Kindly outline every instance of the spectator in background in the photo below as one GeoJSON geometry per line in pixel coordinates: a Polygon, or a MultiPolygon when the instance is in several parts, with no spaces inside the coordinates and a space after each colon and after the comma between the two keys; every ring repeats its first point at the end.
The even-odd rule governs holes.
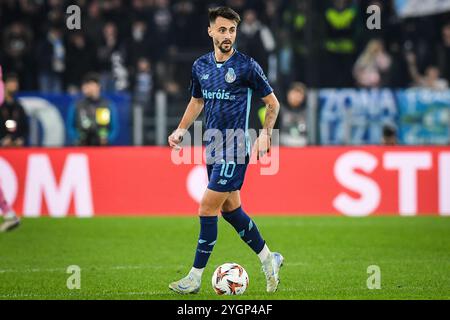
{"type": "Polygon", "coordinates": [[[180,35],[175,35],[173,32],[173,15],[170,9],[170,4],[169,0],[155,0],[155,5],[151,19],[152,39],[154,43],[154,48],[157,49],[155,53],[157,60],[162,59],[168,54],[169,47],[173,42],[173,38],[180,35]]]}
{"type": "Polygon", "coordinates": [[[268,70],[268,65],[269,55],[276,49],[275,40],[272,33],[268,27],[264,25],[258,20],[257,14],[254,10],[250,9],[244,12],[243,20],[238,29],[238,37],[237,46],[239,50],[248,55],[253,57],[261,66],[261,67],[267,74],[268,70]]]}
{"type": "Polygon", "coordinates": [[[17,74],[9,74],[5,76],[4,83],[4,100],[0,107],[0,143],[2,147],[20,147],[25,146],[29,129],[28,118],[21,103],[15,98],[15,96],[19,89],[19,80],[17,74]]]}
{"type": "Polygon", "coordinates": [[[204,26],[201,21],[196,14],[195,9],[194,3],[189,0],[179,0],[174,4],[173,9],[173,14],[175,18],[172,23],[173,24],[174,42],[176,47],[184,51],[197,47],[202,44],[200,41],[206,36],[195,32],[184,32],[189,29],[200,30],[204,26]]]}
{"type": "Polygon", "coordinates": [[[170,56],[169,71],[165,77],[170,81],[164,86],[174,93],[180,95],[179,93],[185,93],[179,88],[186,88],[190,82],[191,78],[192,59],[197,56],[202,45],[210,42],[207,32],[186,32],[186,30],[203,30],[205,21],[198,19],[198,7],[201,7],[200,3],[189,0],[178,0],[172,7],[172,14],[174,18],[172,22],[171,28],[173,35],[173,40],[170,45],[169,52],[170,56]],[[178,88],[173,85],[176,81],[178,88]]]}
{"type": "Polygon", "coordinates": [[[20,22],[14,22],[3,31],[3,40],[2,49],[0,52],[3,56],[3,65],[6,66],[9,71],[13,71],[18,75],[20,82],[22,88],[26,90],[32,89],[34,85],[33,72],[34,72],[33,63],[33,45],[32,41],[33,37],[33,33],[27,26],[20,22]]]}
{"type": "Polygon", "coordinates": [[[340,87],[344,87],[351,86],[353,82],[352,75],[352,69],[356,53],[358,37],[358,11],[355,5],[349,0],[332,0],[330,6],[326,9],[324,14],[325,30],[325,40],[324,44],[325,50],[325,62],[323,65],[322,82],[325,86],[340,87]]]}
{"type": "Polygon", "coordinates": [[[77,94],[80,90],[82,77],[90,71],[95,69],[96,63],[95,51],[82,32],[74,32],[69,35],[69,39],[67,47],[67,66],[65,75],[65,79],[67,84],[67,91],[71,94],[77,94]]]}
{"type": "Polygon", "coordinates": [[[407,52],[406,56],[408,63],[410,75],[413,80],[413,86],[439,90],[443,90],[448,88],[448,83],[446,79],[440,78],[440,72],[437,66],[433,65],[427,66],[424,74],[421,74],[418,69],[416,61],[416,55],[412,52],[407,52]]]}
{"type": "Polygon", "coordinates": [[[35,32],[35,35],[39,33],[39,29],[42,24],[42,17],[44,13],[44,1],[32,1],[2,0],[0,3],[0,30],[4,30],[4,28],[14,22],[21,21],[26,22],[29,28],[35,32]]]}
{"type": "Polygon", "coordinates": [[[397,144],[396,130],[394,126],[386,124],[385,124],[382,129],[382,145],[388,146],[392,146],[397,144]]]}
{"type": "Polygon", "coordinates": [[[389,76],[389,86],[392,88],[405,88],[410,84],[411,80],[408,70],[408,64],[404,53],[405,45],[400,38],[394,38],[389,43],[388,51],[392,62],[391,61],[389,76]]]}
{"type": "Polygon", "coordinates": [[[103,38],[102,36],[104,23],[99,2],[99,1],[95,0],[89,2],[87,10],[87,14],[81,19],[82,26],[82,30],[85,34],[88,41],[97,45],[100,44],[103,38]]]}
{"type": "Polygon", "coordinates": [[[4,1],[0,1],[0,30],[2,30],[7,26],[19,20],[21,15],[23,14],[21,4],[16,0],[2,0],[4,1]]]}
{"type": "Polygon", "coordinates": [[[438,45],[438,60],[439,70],[441,71],[443,78],[444,78],[448,81],[450,81],[450,23],[446,23],[442,28],[442,40],[441,44],[438,45]]]}
{"type": "Polygon", "coordinates": [[[118,133],[118,120],[116,114],[116,110],[113,104],[109,101],[101,97],[101,88],[99,76],[94,73],[89,73],[84,77],[82,85],[82,92],[84,96],[73,105],[69,111],[67,128],[69,132],[70,138],[74,141],[76,145],[85,146],[105,146],[111,143],[116,137],[118,133]]]}
{"type": "MultiPolygon", "coordinates": [[[[102,10],[102,14],[106,21],[113,22],[118,28],[118,30],[122,31],[126,24],[128,24],[127,16],[127,12],[125,9],[124,4],[122,0],[110,0],[106,1],[101,1],[102,10]]],[[[118,32],[121,33],[122,35],[122,32],[118,32]]]]}
{"type": "Polygon", "coordinates": [[[125,49],[122,45],[118,36],[118,31],[116,25],[111,22],[105,24],[103,31],[103,36],[101,44],[97,49],[97,58],[102,89],[108,92],[122,90],[126,89],[128,86],[128,73],[125,64],[126,55],[125,54],[125,49]]]}
{"type": "Polygon", "coordinates": [[[185,35],[181,34],[174,34],[173,26],[173,15],[170,9],[170,2],[167,0],[155,0],[154,9],[150,21],[149,29],[151,30],[150,36],[152,40],[152,48],[150,58],[154,65],[155,76],[158,80],[158,87],[165,89],[170,94],[175,94],[179,92],[179,87],[173,78],[175,76],[170,72],[173,71],[170,54],[174,49],[170,50],[172,44],[177,42],[172,39],[185,35]]]}
{"type": "Polygon", "coordinates": [[[132,70],[137,66],[138,58],[146,56],[150,56],[151,50],[151,40],[148,35],[147,25],[145,21],[141,20],[137,20],[132,23],[131,37],[130,37],[127,49],[127,60],[131,70],[132,70]]]}
{"type": "Polygon", "coordinates": [[[288,54],[287,50],[286,42],[290,41],[290,61],[291,59],[289,70],[286,70],[285,74],[289,72],[292,76],[289,82],[296,81],[306,82],[306,61],[310,50],[305,40],[306,36],[307,22],[309,25],[311,17],[308,14],[308,2],[305,0],[295,0],[283,11],[283,24],[286,31],[287,29],[287,34],[282,33],[281,38],[282,42],[281,47],[280,63],[282,64],[284,60],[282,56],[288,54]]]}
{"type": "Polygon", "coordinates": [[[287,94],[287,104],[282,106],[280,112],[281,121],[280,144],[287,146],[306,146],[308,142],[307,127],[307,122],[306,95],[306,89],[305,85],[299,82],[295,82],[291,86],[287,94]]]}
{"type": "Polygon", "coordinates": [[[39,44],[37,50],[38,73],[39,85],[39,90],[43,93],[62,93],[63,89],[63,77],[66,67],[66,51],[64,42],[62,29],[58,26],[52,25],[49,29],[45,38],[39,44]]]}
{"type": "Polygon", "coordinates": [[[144,0],[132,0],[131,2],[132,20],[140,20],[147,21],[150,19],[151,15],[152,5],[152,1],[144,0]]]}
{"type": "MultiPolygon", "coordinates": [[[[321,1],[299,0],[213,0],[134,0],[130,1],[116,0],[81,0],[73,2],[82,8],[81,33],[69,31],[66,45],[60,45],[61,41],[48,41],[47,30],[55,26],[65,33],[65,10],[70,1],[60,0],[34,1],[26,0],[2,0],[0,4],[0,60],[5,69],[18,74],[21,90],[36,90],[41,83],[45,92],[60,91],[59,87],[67,86],[69,92],[74,93],[79,90],[82,75],[88,71],[97,69],[102,75],[104,90],[115,91],[125,89],[129,81],[135,81],[137,60],[144,55],[152,62],[152,72],[155,86],[178,98],[184,94],[183,89],[188,82],[188,72],[179,72],[185,68],[190,68],[191,58],[210,44],[208,34],[199,30],[208,22],[198,18],[198,14],[208,6],[228,4],[242,14],[244,20],[239,29],[243,32],[237,44],[238,49],[254,55],[267,72],[268,56],[276,49],[278,76],[274,85],[286,92],[293,80],[320,87],[342,87],[356,84],[366,87],[388,86],[392,88],[405,88],[412,82],[404,52],[409,47],[413,48],[417,58],[417,65],[423,78],[427,76],[423,67],[431,63],[439,68],[440,76],[434,81],[440,87],[450,80],[450,26],[447,13],[429,16],[404,18],[395,15],[395,6],[390,1],[372,0],[333,0],[321,1]],[[388,73],[381,71],[378,63],[360,68],[362,58],[356,63],[356,54],[372,39],[382,39],[391,61],[388,73]],[[369,15],[366,11],[368,5],[378,5],[381,9],[381,30],[369,30],[361,24],[369,15]],[[95,53],[94,62],[99,58],[99,63],[86,62],[89,48],[95,53]],[[66,82],[60,83],[61,74],[66,82]]],[[[431,78],[436,77],[437,68],[430,68],[427,72],[431,78]]],[[[274,68],[267,73],[273,81],[274,68]]]]}
{"type": "Polygon", "coordinates": [[[264,8],[262,13],[261,21],[268,26],[268,27],[273,33],[277,33],[281,27],[282,23],[281,22],[282,18],[281,16],[282,6],[282,2],[278,0],[266,0],[264,4],[264,8]]]}
{"type": "Polygon", "coordinates": [[[390,69],[392,62],[390,57],[385,49],[382,41],[377,39],[372,39],[368,44],[355,63],[353,70],[354,77],[358,86],[365,87],[378,87],[387,86],[389,83],[390,69]]]}
{"type": "Polygon", "coordinates": [[[147,58],[142,57],[137,60],[136,73],[134,78],[133,95],[133,99],[134,103],[146,109],[150,108],[150,102],[152,97],[153,83],[153,78],[151,64],[147,58]]]}

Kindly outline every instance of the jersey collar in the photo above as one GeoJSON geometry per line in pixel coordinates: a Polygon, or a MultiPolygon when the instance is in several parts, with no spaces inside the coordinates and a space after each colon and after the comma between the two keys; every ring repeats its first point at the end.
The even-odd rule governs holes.
{"type": "Polygon", "coordinates": [[[217,68],[220,68],[227,62],[236,54],[237,51],[234,47],[233,50],[234,50],[232,54],[228,59],[223,62],[219,63],[216,61],[214,51],[212,53],[212,57],[215,64],[217,68]]]}

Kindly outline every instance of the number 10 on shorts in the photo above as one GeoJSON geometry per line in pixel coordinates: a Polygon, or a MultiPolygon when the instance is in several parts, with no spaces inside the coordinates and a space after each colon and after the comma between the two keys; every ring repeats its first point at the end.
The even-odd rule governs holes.
{"type": "Polygon", "coordinates": [[[224,162],[226,161],[222,159],[221,169],[220,174],[221,177],[231,178],[233,175],[236,167],[236,163],[234,161],[224,162]]]}

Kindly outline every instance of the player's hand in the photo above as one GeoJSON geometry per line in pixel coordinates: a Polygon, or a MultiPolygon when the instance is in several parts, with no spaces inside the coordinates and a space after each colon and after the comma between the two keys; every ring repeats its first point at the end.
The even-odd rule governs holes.
{"type": "Polygon", "coordinates": [[[264,130],[256,140],[253,149],[252,153],[256,152],[257,156],[257,159],[261,158],[267,153],[270,151],[271,143],[271,136],[266,132],[264,130]]]}
{"type": "Polygon", "coordinates": [[[168,142],[170,146],[176,150],[180,150],[182,148],[178,145],[183,141],[183,136],[186,132],[188,130],[177,128],[168,138],[168,142]]]}

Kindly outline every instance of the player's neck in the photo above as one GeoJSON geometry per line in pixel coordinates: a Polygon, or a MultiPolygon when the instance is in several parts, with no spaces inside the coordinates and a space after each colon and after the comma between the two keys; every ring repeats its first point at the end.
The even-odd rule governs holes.
{"type": "Polygon", "coordinates": [[[224,53],[219,49],[216,47],[214,51],[214,54],[216,62],[220,63],[224,63],[226,61],[235,53],[235,49],[233,48],[228,52],[224,53]]]}

